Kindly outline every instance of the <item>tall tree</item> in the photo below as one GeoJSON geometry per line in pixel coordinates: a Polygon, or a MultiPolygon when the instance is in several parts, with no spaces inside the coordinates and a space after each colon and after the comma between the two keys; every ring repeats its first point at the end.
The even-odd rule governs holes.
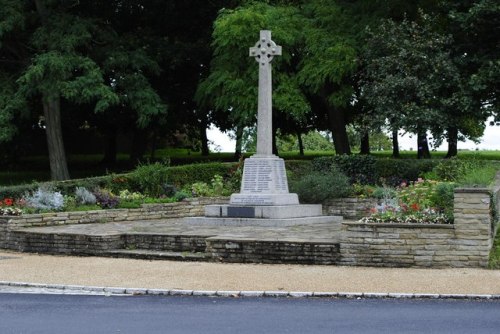
{"type": "Polygon", "coordinates": [[[460,130],[463,136],[473,137],[474,132],[468,128],[474,119],[476,125],[481,123],[481,119],[473,116],[478,108],[477,102],[472,98],[460,72],[454,62],[449,51],[451,43],[450,37],[435,31],[434,22],[430,16],[421,14],[419,23],[405,19],[400,24],[387,19],[368,41],[365,53],[366,65],[362,81],[361,80],[363,96],[371,107],[371,111],[367,115],[373,123],[379,126],[387,121],[392,130],[404,129],[418,135],[418,158],[429,156],[426,132],[430,129],[435,140],[441,140],[447,130],[451,138],[454,129],[460,130]]]}
{"type": "Polygon", "coordinates": [[[256,97],[256,72],[253,60],[246,56],[248,47],[254,44],[259,30],[268,29],[273,31],[273,38],[283,46],[284,54],[273,61],[275,87],[274,94],[274,110],[281,114],[279,118],[284,133],[296,132],[296,128],[303,128],[308,118],[325,119],[322,126],[332,131],[337,154],[350,153],[345,127],[348,121],[348,112],[353,90],[348,78],[356,67],[355,54],[342,30],[342,23],[345,18],[339,7],[329,1],[315,0],[311,1],[274,1],[275,5],[252,2],[235,10],[225,11],[219,16],[214,25],[214,58],[211,68],[211,74],[200,85],[198,91],[198,102],[210,105],[215,109],[225,112],[229,111],[234,125],[241,126],[249,126],[255,122],[256,97]],[[297,125],[284,121],[287,116],[297,125]]]}
{"type": "Polygon", "coordinates": [[[11,113],[18,111],[23,105],[23,101],[30,99],[40,99],[45,120],[51,175],[54,180],[63,180],[69,178],[61,127],[61,98],[81,104],[96,101],[95,110],[100,111],[117,102],[117,97],[104,82],[101,71],[95,62],[82,51],[92,43],[92,33],[96,28],[93,21],[73,14],[70,4],[51,1],[37,0],[33,2],[24,2],[11,7],[24,24],[13,26],[10,32],[26,39],[22,41],[12,41],[6,35],[1,49],[14,50],[9,58],[17,61],[18,68],[11,72],[10,80],[16,80],[17,89],[11,97],[11,102],[4,107],[4,112],[11,113]]]}

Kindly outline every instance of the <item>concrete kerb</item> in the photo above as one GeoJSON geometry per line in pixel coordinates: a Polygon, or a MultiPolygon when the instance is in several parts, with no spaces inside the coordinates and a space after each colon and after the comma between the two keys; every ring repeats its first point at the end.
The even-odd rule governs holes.
{"type": "Polygon", "coordinates": [[[348,299],[456,299],[479,300],[500,300],[500,294],[442,294],[420,293],[390,293],[368,292],[317,292],[295,291],[256,291],[196,290],[166,289],[129,288],[121,287],[107,287],[72,285],[48,284],[35,283],[0,281],[0,294],[2,287],[22,288],[31,289],[40,289],[41,294],[45,288],[53,291],[68,292],[72,294],[94,294],[98,293],[107,296],[137,296],[141,295],[162,296],[199,296],[224,298],[315,298],[348,299]]]}

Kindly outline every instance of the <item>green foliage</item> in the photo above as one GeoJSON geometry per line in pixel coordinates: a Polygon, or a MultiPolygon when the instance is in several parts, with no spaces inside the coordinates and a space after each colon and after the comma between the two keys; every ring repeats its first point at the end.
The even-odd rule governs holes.
{"type": "Polygon", "coordinates": [[[168,171],[168,178],[170,183],[180,188],[186,185],[192,184],[196,182],[201,182],[210,183],[214,175],[220,175],[224,177],[230,175],[231,171],[236,165],[236,163],[202,163],[196,164],[170,167],[168,171]]]}
{"type": "Polygon", "coordinates": [[[297,193],[301,201],[305,203],[321,203],[326,199],[346,197],[351,193],[352,189],[349,183],[349,178],[335,167],[331,167],[330,170],[324,171],[314,171],[303,177],[301,179],[290,184],[291,192],[297,193]]]}
{"type": "Polygon", "coordinates": [[[439,162],[439,160],[421,159],[377,159],[375,163],[377,174],[382,180],[383,183],[392,186],[397,186],[404,182],[416,181],[423,174],[432,170],[439,162]]]}
{"type": "Polygon", "coordinates": [[[375,166],[376,160],[373,156],[367,155],[337,155],[337,156],[317,158],[313,160],[313,169],[319,171],[328,171],[333,165],[337,166],[339,170],[346,174],[350,179],[351,183],[373,184],[378,180],[377,173],[375,166]]]}
{"type": "Polygon", "coordinates": [[[457,182],[464,177],[468,170],[472,169],[476,164],[468,160],[460,160],[456,158],[453,158],[441,161],[433,170],[433,171],[437,176],[440,180],[457,182]]]}
{"type": "Polygon", "coordinates": [[[132,184],[141,192],[149,196],[154,197],[158,197],[164,193],[163,187],[167,184],[168,177],[169,173],[169,166],[158,162],[151,164],[141,164],[130,174],[129,178],[132,184]]]}
{"type": "Polygon", "coordinates": [[[472,168],[466,171],[464,175],[459,179],[457,180],[460,186],[467,187],[489,187],[495,180],[495,176],[498,171],[495,167],[486,165],[480,167],[472,168]]]}
{"type": "Polygon", "coordinates": [[[229,196],[232,192],[232,189],[227,187],[222,176],[218,175],[214,175],[209,185],[204,182],[197,182],[191,185],[191,192],[192,196],[197,197],[229,196]]]}
{"type": "Polygon", "coordinates": [[[441,182],[436,184],[430,196],[430,202],[431,207],[435,207],[439,211],[450,217],[453,217],[454,197],[454,190],[457,186],[456,184],[449,182],[441,182]]]}
{"type": "Polygon", "coordinates": [[[486,115],[480,101],[474,98],[467,80],[455,62],[450,50],[453,41],[449,35],[441,33],[438,28],[439,23],[435,18],[421,12],[417,20],[411,21],[406,18],[400,23],[390,20],[383,21],[375,32],[370,32],[371,36],[366,45],[364,54],[365,66],[360,84],[363,96],[369,106],[365,119],[366,123],[376,127],[383,126],[388,118],[391,129],[397,130],[402,129],[414,133],[423,133],[430,129],[436,143],[440,143],[449,128],[459,129],[463,137],[474,139],[480,134],[486,115]]]}
{"type": "Polygon", "coordinates": [[[497,233],[494,239],[493,246],[490,252],[489,261],[488,267],[491,269],[500,269],[500,229],[498,229],[497,233]]]}

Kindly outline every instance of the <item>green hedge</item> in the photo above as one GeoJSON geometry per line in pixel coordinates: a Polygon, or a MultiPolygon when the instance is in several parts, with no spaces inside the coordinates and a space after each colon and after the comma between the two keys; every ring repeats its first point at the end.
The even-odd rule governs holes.
{"type": "Polygon", "coordinates": [[[351,183],[374,184],[378,179],[378,174],[376,168],[376,158],[369,155],[336,155],[338,156],[324,157],[317,158],[313,160],[313,170],[326,172],[330,170],[333,165],[349,177],[351,183]]]}
{"type": "MultiPolygon", "coordinates": [[[[20,198],[27,192],[34,191],[40,186],[47,186],[57,191],[61,191],[64,194],[73,194],[75,187],[85,187],[88,189],[93,189],[97,187],[106,187],[117,193],[121,190],[126,189],[137,191],[138,183],[134,176],[134,172],[123,174],[112,174],[104,176],[56,182],[35,183],[22,185],[0,187],[0,199],[7,198],[20,198]]],[[[175,185],[180,188],[185,185],[197,182],[204,182],[209,183],[215,174],[227,177],[236,169],[238,163],[202,163],[182,166],[168,167],[166,170],[168,174],[166,178],[166,183],[175,185]]]]}
{"type": "Polygon", "coordinates": [[[172,184],[178,187],[181,187],[187,184],[191,184],[197,182],[204,182],[208,183],[212,180],[213,176],[217,174],[224,177],[228,177],[231,173],[231,172],[237,168],[238,163],[202,163],[198,164],[171,167],[169,168],[168,183],[172,184]]]}
{"type": "Polygon", "coordinates": [[[330,169],[332,165],[336,166],[350,178],[351,183],[372,184],[385,183],[389,185],[397,185],[404,181],[415,181],[424,173],[430,171],[443,160],[438,159],[434,160],[428,159],[416,160],[418,159],[396,159],[386,158],[378,159],[373,156],[367,155],[340,155],[334,156],[316,158],[312,162],[312,170],[322,171],[326,171],[330,169]]]}
{"type": "Polygon", "coordinates": [[[415,181],[424,173],[429,172],[443,160],[438,159],[434,160],[430,159],[377,159],[375,165],[379,180],[391,186],[399,185],[403,181],[415,181]]]}
{"type": "MultiPolygon", "coordinates": [[[[287,171],[289,176],[289,182],[298,180],[314,171],[329,171],[333,163],[350,178],[351,182],[372,183],[380,182],[381,177],[387,184],[396,185],[404,180],[408,181],[415,180],[423,173],[432,170],[441,160],[391,159],[377,159],[372,156],[358,155],[350,156],[333,156],[316,158],[312,161],[291,160],[286,162],[287,171]]],[[[23,196],[26,192],[35,190],[41,185],[49,185],[65,194],[72,194],[77,186],[92,189],[99,187],[105,187],[117,192],[124,189],[137,191],[132,172],[125,174],[112,174],[104,176],[58,182],[36,183],[12,186],[0,187],[0,199],[7,197],[18,198],[23,196]]],[[[210,183],[214,175],[218,174],[226,179],[231,176],[238,166],[237,162],[229,163],[214,162],[216,163],[201,163],[181,166],[167,167],[166,183],[181,188],[185,185],[200,182],[210,183]]]]}

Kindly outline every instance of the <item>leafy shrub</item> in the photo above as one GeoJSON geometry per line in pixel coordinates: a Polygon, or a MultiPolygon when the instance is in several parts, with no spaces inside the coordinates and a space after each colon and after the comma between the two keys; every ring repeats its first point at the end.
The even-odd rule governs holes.
{"type": "Polygon", "coordinates": [[[494,182],[497,171],[495,167],[486,165],[486,166],[468,169],[461,178],[457,180],[460,186],[467,187],[488,187],[494,182]]]}
{"type": "Polygon", "coordinates": [[[203,182],[196,182],[191,185],[191,192],[194,197],[213,196],[222,196],[231,194],[231,189],[228,189],[225,185],[222,176],[218,175],[214,175],[212,179],[210,184],[203,182]]]}
{"type": "Polygon", "coordinates": [[[189,198],[190,196],[189,194],[183,191],[179,191],[177,192],[176,192],[173,198],[175,199],[175,201],[179,202],[186,198],[189,198]]]}
{"type": "Polygon", "coordinates": [[[454,190],[456,187],[456,183],[446,182],[438,182],[435,186],[433,191],[430,196],[430,205],[435,208],[439,211],[444,213],[448,216],[453,217],[454,199],[454,190]]]}
{"type": "Polygon", "coordinates": [[[383,186],[384,187],[379,187],[375,188],[372,194],[372,197],[381,200],[387,199],[391,199],[396,197],[397,193],[395,189],[391,187],[383,186]]]}
{"type": "Polygon", "coordinates": [[[232,171],[237,167],[238,163],[201,163],[190,165],[169,167],[168,174],[169,182],[179,188],[198,182],[210,183],[214,175],[220,175],[224,178],[230,176],[232,171]]]}
{"type": "Polygon", "coordinates": [[[112,193],[111,191],[104,189],[97,189],[94,193],[94,194],[96,198],[96,204],[97,204],[102,208],[115,208],[118,206],[119,202],[119,198],[112,193]]]}
{"type": "Polygon", "coordinates": [[[465,175],[469,169],[473,168],[473,161],[460,160],[456,158],[452,158],[450,159],[442,160],[432,171],[438,176],[439,180],[446,181],[453,181],[451,182],[457,181],[465,175]]]}
{"type": "Polygon", "coordinates": [[[146,197],[142,194],[137,192],[131,192],[128,190],[123,190],[119,192],[119,197],[121,200],[132,201],[140,201],[144,199],[146,197]]]}
{"type": "Polygon", "coordinates": [[[77,206],[77,202],[75,197],[70,195],[63,195],[64,201],[64,211],[73,211],[77,206]]]}
{"type": "Polygon", "coordinates": [[[149,196],[154,197],[158,197],[163,194],[163,187],[167,182],[169,166],[158,162],[156,163],[138,166],[130,175],[131,182],[135,185],[137,190],[149,196]]]}
{"type": "Polygon", "coordinates": [[[336,155],[338,156],[324,157],[317,158],[312,161],[313,170],[327,172],[334,165],[342,172],[349,177],[351,183],[368,184],[374,184],[378,178],[377,171],[375,167],[376,159],[375,157],[368,155],[336,155]]]}
{"type": "Polygon", "coordinates": [[[349,183],[349,178],[343,173],[339,171],[334,167],[332,167],[329,172],[314,171],[297,181],[291,183],[291,191],[297,193],[301,201],[305,203],[320,203],[327,199],[344,197],[349,195],[352,189],[349,183]]]}
{"type": "Polygon", "coordinates": [[[403,183],[407,183],[413,181],[417,181],[423,174],[432,170],[439,162],[439,161],[428,159],[422,159],[418,160],[414,159],[378,159],[375,164],[377,174],[382,182],[388,186],[396,187],[403,183]]]}
{"type": "Polygon", "coordinates": [[[96,196],[87,189],[88,188],[82,187],[76,187],[75,191],[75,195],[74,197],[77,204],[82,205],[89,205],[96,204],[96,196]]]}
{"type": "Polygon", "coordinates": [[[4,186],[0,187],[0,198],[22,198],[26,193],[30,193],[36,191],[36,190],[39,186],[39,184],[35,183],[31,184],[20,185],[10,186],[4,186]]]}
{"type": "Polygon", "coordinates": [[[27,193],[24,198],[26,205],[37,210],[61,210],[64,206],[64,200],[63,196],[60,192],[51,190],[50,188],[39,187],[37,190],[32,193],[27,193]]]}

